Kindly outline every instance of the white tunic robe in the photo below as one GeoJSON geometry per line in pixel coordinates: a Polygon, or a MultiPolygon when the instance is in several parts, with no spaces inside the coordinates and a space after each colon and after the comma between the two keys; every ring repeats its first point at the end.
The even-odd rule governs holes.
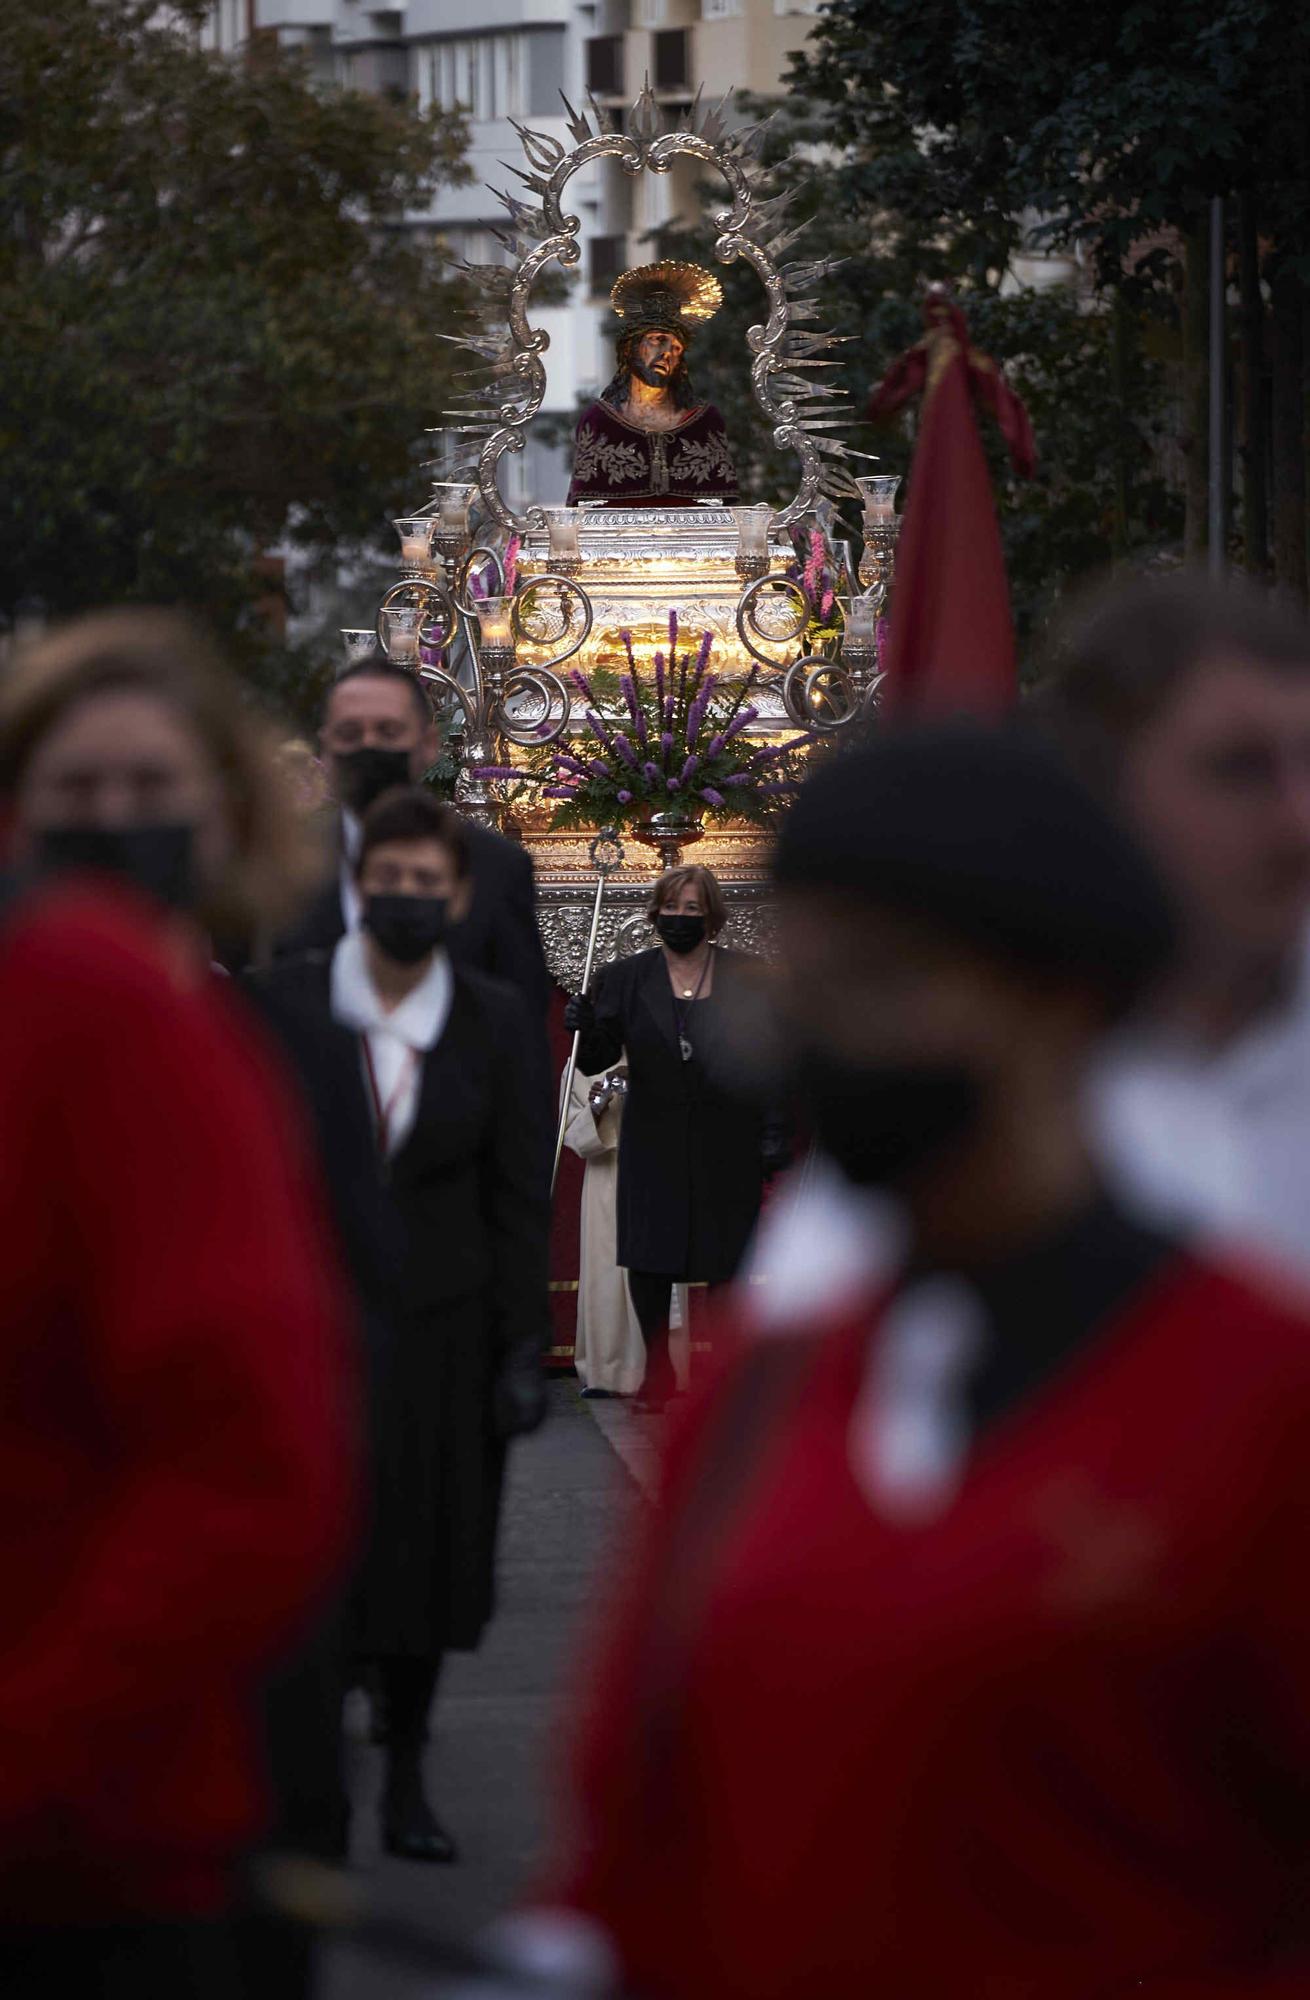
{"type": "MultiPolygon", "coordinates": [[[[587,1098],[596,1079],[577,1072],[574,1077],[564,1141],[585,1163],[581,1204],[579,1275],[574,1367],[585,1388],[630,1396],[640,1389],[645,1371],[645,1347],[629,1295],[625,1271],[616,1263],[618,1143],[623,1098],[615,1096],[598,1122],[594,1117],[587,1098]]],[[[686,1287],[674,1289],[672,1325],[685,1331],[675,1335],[669,1348],[680,1388],[687,1384],[686,1287]]]]}

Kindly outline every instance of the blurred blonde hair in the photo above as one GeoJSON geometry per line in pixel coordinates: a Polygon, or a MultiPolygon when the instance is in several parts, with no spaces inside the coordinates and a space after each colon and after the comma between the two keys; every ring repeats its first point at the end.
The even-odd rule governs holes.
{"type": "Polygon", "coordinates": [[[220,881],[211,886],[197,914],[216,935],[234,938],[275,927],[294,912],[321,873],[322,858],[295,810],[276,767],[271,730],[245,704],[238,684],[205,631],[179,611],[151,608],[119,608],[77,617],[21,649],[0,682],[0,797],[12,802],[38,744],[76,705],[103,693],[130,690],[155,699],[190,726],[220,780],[226,801],[234,851],[220,881]]]}

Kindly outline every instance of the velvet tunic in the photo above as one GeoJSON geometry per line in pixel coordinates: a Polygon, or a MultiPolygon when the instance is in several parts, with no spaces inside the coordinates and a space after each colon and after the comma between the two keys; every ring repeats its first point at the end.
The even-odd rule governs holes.
{"type": "Polygon", "coordinates": [[[723,418],[714,405],[702,405],[690,410],[675,429],[653,432],[634,425],[609,404],[598,400],[585,412],[577,428],[573,473],[567,505],[596,501],[608,507],[675,506],[710,500],[734,503],[738,497],[737,473],[723,418]]]}
{"type": "Polygon", "coordinates": [[[866,2000],[870,1995],[981,2000],[1272,2000],[1310,1992],[1310,1601],[1304,1583],[1310,1504],[1310,1321],[1305,1304],[1234,1268],[1169,1246],[1120,1262],[1126,1284],[1105,1286],[1106,1232],[1094,1226],[1056,1254],[1008,1271],[983,1301],[988,1329],[967,1398],[970,1431],[952,1487],[918,1513],[896,1512],[870,1487],[860,1441],[885,1399],[878,1386],[898,1294],[837,1326],[745,1347],[673,1436],[659,1500],[589,1699],[572,1816],[549,1898],[598,1920],[618,1946],[629,1988],[671,2000],[866,2000]]]}

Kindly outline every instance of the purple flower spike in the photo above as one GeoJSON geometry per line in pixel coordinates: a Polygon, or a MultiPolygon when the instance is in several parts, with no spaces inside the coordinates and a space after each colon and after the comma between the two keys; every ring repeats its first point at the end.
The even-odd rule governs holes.
{"type": "Polygon", "coordinates": [[[661,775],[658,766],[652,761],[646,761],[642,767],[643,774],[650,783],[657,783],[661,775]]]}
{"type": "Polygon", "coordinates": [[[714,641],[713,631],[707,629],[702,635],[697,660],[698,669],[703,672],[707,667],[714,641]]]}
{"type": "Polygon", "coordinates": [[[726,732],[718,732],[710,740],[705,753],[707,760],[711,759],[718,755],[722,749],[726,740],[726,732]]]}
{"type": "Polygon", "coordinates": [[[679,631],[678,612],[673,608],[669,615],[669,622],[668,626],[670,646],[672,648],[676,647],[679,631]]]}
{"type": "Polygon", "coordinates": [[[699,796],[713,807],[722,807],[725,803],[724,796],[717,790],[708,786],[700,789],[699,796]]]}
{"type": "Polygon", "coordinates": [[[621,629],[619,633],[620,641],[624,648],[626,653],[631,673],[635,676],[637,669],[633,649],[632,635],[629,629],[621,629]]]}
{"type": "Polygon", "coordinates": [[[625,789],[620,789],[617,793],[617,799],[620,804],[626,805],[632,802],[633,794],[629,791],[625,789]]]}
{"type": "Polygon", "coordinates": [[[545,787],[545,797],[563,800],[573,800],[577,795],[574,788],[563,786],[545,787]]]}
{"type": "Polygon", "coordinates": [[[765,747],[752,754],[751,763],[755,766],[761,766],[778,758],[786,753],[788,747],[785,743],[765,747]]]}
{"type": "Polygon", "coordinates": [[[674,722],[675,706],[675,697],[671,694],[665,699],[663,719],[665,731],[671,730],[674,722]]]}
{"type": "Polygon", "coordinates": [[[635,725],[640,722],[641,716],[635,681],[632,675],[623,675],[620,680],[620,691],[627,706],[630,717],[635,725]]]}
{"type": "Polygon", "coordinates": [[[665,659],[663,651],[659,649],[654,656],[654,689],[657,706],[662,706],[665,700],[666,691],[665,670],[665,659]]]}
{"type": "Polygon", "coordinates": [[[674,742],[672,732],[666,731],[660,736],[660,747],[666,754],[672,751],[674,742]]]}
{"type": "Polygon", "coordinates": [[[616,733],[614,740],[614,746],[624,763],[632,769],[636,769],[638,760],[629,739],[623,733],[616,733]]]}
{"type": "Polygon", "coordinates": [[[570,682],[584,697],[593,706],[595,702],[595,696],[588,678],[581,670],[573,669],[569,675],[570,682]]]}
{"type": "Polygon", "coordinates": [[[750,772],[739,772],[720,779],[719,783],[725,788],[733,788],[742,787],[753,784],[755,780],[750,772]]]}
{"type": "Polygon", "coordinates": [[[695,772],[701,761],[698,755],[692,754],[687,757],[680,774],[680,782],[685,784],[695,772]]]}
{"type": "Polygon", "coordinates": [[[590,774],[603,780],[609,780],[612,775],[609,767],[599,759],[594,759],[589,761],[587,769],[590,774]]]}
{"type": "Polygon", "coordinates": [[[671,777],[667,781],[667,791],[674,794],[680,790],[680,784],[678,779],[671,777]]]}

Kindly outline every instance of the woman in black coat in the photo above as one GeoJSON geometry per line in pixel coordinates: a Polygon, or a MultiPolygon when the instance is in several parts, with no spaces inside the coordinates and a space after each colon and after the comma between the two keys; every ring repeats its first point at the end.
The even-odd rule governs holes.
{"type": "Polygon", "coordinates": [[[629,1079],[619,1146],[617,1261],[627,1268],[631,1296],[647,1348],[647,1374],[639,1407],[660,1412],[676,1387],[667,1345],[671,1287],[681,1281],[720,1285],[733,1277],[758,1216],[765,1173],[783,1163],[784,1146],[760,1099],[733,1086],[730,1042],[734,988],[741,986],[749,960],[714,944],[727,916],[722,890],[708,867],[690,866],[667,871],[655,885],[648,914],[660,938],[659,946],[604,968],[592,997],[576,996],[565,1012],[566,1025],[581,1031],[579,1066],[584,1073],[600,1072],[626,1059],[629,1079]]]}
{"type": "Polygon", "coordinates": [[[468,854],[461,819],[425,792],[404,789],[382,796],[365,817],[357,867],[365,923],[332,951],[283,960],[263,975],[284,1014],[329,1027],[349,1048],[343,1073],[363,1098],[402,1238],[394,1288],[395,1338],[381,1396],[373,1531],[357,1605],[356,1651],[376,1668],[387,1718],[388,1770],[383,1805],[383,1839],[388,1851],[416,1860],[453,1861],[454,1845],[424,1797],[421,1766],[428,1716],[444,1652],[476,1649],[494,1607],[494,1562],[507,1439],[534,1427],[545,1409],[541,1359],[549,1338],[547,1269],[549,1132],[533,1068],[532,1025],[520,996],[499,982],[452,964],[441,940],[468,898],[468,854]]]}

